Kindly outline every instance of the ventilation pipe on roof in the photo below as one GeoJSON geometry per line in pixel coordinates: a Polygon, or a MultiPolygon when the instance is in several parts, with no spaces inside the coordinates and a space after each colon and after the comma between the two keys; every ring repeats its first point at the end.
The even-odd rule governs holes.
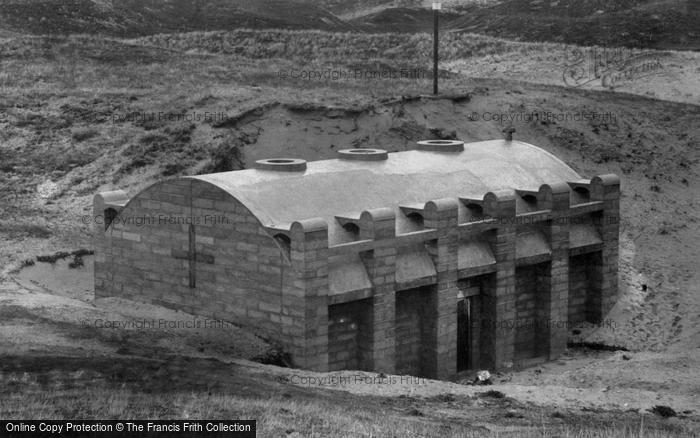
{"type": "Polygon", "coordinates": [[[382,161],[388,159],[388,151],[381,149],[377,149],[361,148],[359,149],[345,149],[339,151],[339,158],[345,160],[368,161],[382,161]]]}
{"type": "Polygon", "coordinates": [[[271,158],[273,159],[256,160],[255,169],[288,172],[301,172],[306,170],[307,166],[306,160],[289,158],[271,158]]]}
{"type": "Polygon", "coordinates": [[[425,140],[420,142],[419,140],[417,149],[419,150],[437,152],[462,152],[464,149],[464,142],[455,140],[425,140]]]}
{"type": "Polygon", "coordinates": [[[510,126],[509,126],[505,128],[501,131],[504,133],[504,139],[509,142],[514,140],[513,139],[513,135],[516,131],[514,127],[510,126]]]}

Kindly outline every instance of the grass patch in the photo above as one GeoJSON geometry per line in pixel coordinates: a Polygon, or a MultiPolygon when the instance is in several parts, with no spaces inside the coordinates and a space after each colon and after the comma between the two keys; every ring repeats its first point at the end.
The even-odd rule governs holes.
{"type": "Polygon", "coordinates": [[[678,416],[675,410],[670,407],[663,405],[655,405],[654,407],[650,409],[650,412],[655,413],[655,414],[665,418],[678,416]]]}
{"type": "Polygon", "coordinates": [[[54,264],[59,260],[62,260],[71,257],[73,258],[71,262],[69,262],[68,267],[72,269],[84,266],[83,257],[87,255],[95,254],[93,250],[84,249],[80,249],[70,252],[60,251],[50,255],[44,255],[35,257],[39,263],[40,262],[54,264]]]}
{"type": "Polygon", "coordinates": [[[598,351],[630,351],[625,347],[612,345],[608,345],[600,343],[592,342],[568,342],[567,345],[568,348],[584,349],[588,349],[598,351]]]}
{"type": "Polygon", "coordinates": [[[502,399],[506,397],[504,393],[496,390],[490,390],[485,392],[479,393],[479,397],[486,398],[502,399]]]}
{"type": "Polygon", "coordinates": [[[122,153],[127,159],[119,169],[118,174],[129,174],[136,169],[156,164],[165,157],[169,157],[170,163],[165,164],[162,174],[166,176],[174,175],[185,169],[197,159],[203,157],[201,149],[191,144],[192,134],[196,128],[196,124],[175,124],[146,134],[140,137],[137,143],[127,146],[122,153]]]}
{"type": "Polygon", "coordinates": [[[72,138],[74,141],[79,143],[90,139],[95,137],[99,135],[100,131],[94,128],[84,128],[80,129],[74,130],[72,134],[72,138]]]}
{"type": "Polygon", "coordinates": [[[210,156],[210,163],[201,173],[211,173],[224,172],[242,169],[244,168],[244,164],[242,154],[239,145],[233,144],[222,143],[212,150],[210,156]]]}
{"type": "Polygon", "coordinates": [[[293,366],[293,363],[291,355],[279,348],[272,348],[274,349],[267,350],[264,354],[257,356],[252,359],[254,361],[262,364],[266,364],[289,368],[293,366]]]}
{"type": "Polygon", "coordinates": [[[35,238],[40,239],[46,239],[52,236],[51,230],[45,226],[33,224],[12,224],[2,223],[0,226],[0,231],[8,234],[11,239],[35,238]]]}
{"type": "MultiPolygon", "coordinates": [[[[231,418],[256,420],[260,436],[315,436],[362,437],[379,436],[402,437],[474,437],[551,438],[558,437],[587,438],[692,437],[694,432],[690,427],[665,424],[650,419],[640,420],[608,421],[608,417],[592,418],[573,418],[570,423],[552,424],[524,418],[520,415],[502,415],[509,424],[508,431],[492,432],[480,426],[471,426],[472,420],[484,425],[484,419],[471,418],[467,412],[465,419],[431,413],[429,404],[402,409],[395,405],[397,399],[353,396],[337,392],[302,390],[268,379],[269,387],[242,388],[225,391],[214,389],[170,390],[152,390],[150,382],[140,389],[132,384],[120,384],[120,374],[109,375],[112,382],[102,381],[102,375],[83,367],[66,375],[57,370],[51,377],[42,377],[32,373],[5,373],[3,385],[7,392],[0,402],[0,415],[8,419],[34,418],[55,419],[73,418],[92,419],[196,419],[231,418]]],[[[152,380],[177,382],[178,376],[163,374],[156,367],[149,372],[152,380]]],[[[497,417],[499,408],[495,408],[493,416],[497,417]]],[[[570,420],[558,418],[558,422],[570,420]]]]}

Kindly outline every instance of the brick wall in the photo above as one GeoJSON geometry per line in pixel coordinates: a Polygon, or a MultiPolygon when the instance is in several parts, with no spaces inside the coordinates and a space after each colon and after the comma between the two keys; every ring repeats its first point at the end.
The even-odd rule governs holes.
{"type": "MultiPolygon", "coordinates": [[[[556,356],[565,348],[566,334],[544,326],[546,322],[585,318],[595,323],[614,302],[617,291],[617,264],[619,225],[619,180],[612,174],[577,183],[590,189],[590,199],[602,203],[602,211],[596,214],[598,230],[605,243],[598,254],[570,259],[567,222],[556,220],[569,214],[569,188],[564,184],[553,186],[543,185],[538,193],[538,208],[551,210],[551,217],[538,225],[550,242],[552,262],[516,268],[520,263],[538,263],[543,260],[516,261],[516,193],[511,190],[485,194],[482,204],[486,215],[500,220],[495,228],[471,228],[458,225],[460,202],[454,198],[427,202],[422,210],[426,232],[424,243],[436,268],[437,284],[422,288],[396,292],[397,241],[406,238],[413,244],[416,236],[396,236],[395,210],[384,208],[362,212],[357,220],[361,240],[379,243],[358,242],[357,248],[373,286],[372,299],[328,307],[328,255],[348,248],[329,248],[327,222],[319,218],[296,221],[285,231],[285,244],[278,242],[243,205],[222,190],[200,180],[184,178],[162,182],[145,190],[130,202],[108,230],[96,226],[95,296],[116,296],[148,302],[249,326],[281,342],[292,354],[298,366],[317,370],[355,368],[446,378],[456,373],[458,333],[458,289],[481,287],[481,293],[472,303],[475,332],[470,333],[472,364],[491,369],[509,369],[515,360],[556,356]],[[460,281],[458,240],[463,232],[485,236],[496,259],[495,273],[460,281]],[[194,271],[190,267],[192,249],[199,255],[194,271]],[[194,241],[189,225],[194,221],[194,241]]],[[[109,205],[108,199],[96,199],[95,207],[109,205]]],[[[123,195],[111,191],[112,204],[123,195]]]]}
{"type": "Polygon", "coordinates": [[[370,370],[372,363],[372,299],[363,300],[329,306],[328,351],[329,362],[328,367],[330,371],[343,369],[364,370],[370,370]]]}
{"type": "Polygon", "coordinates": [[[692,15],[699,16],[700,16],[700,0],[686,0],[687,2],[687,12],[692,15]]]}
{"type": "Polygon", "coordinates": [[[515,360],[531,359],[546,354],[547,338],[545,326],[547,321],[544,310],[545,295],[550,293],[547,278],[549,267],[548,262],[535,265],[516,268],[516,297],[514,356],[515,360]]]}
{"type": "MultiPolygon", "coordinates": [[[[396,301],[395,286],[396,262],[397,249],[394,245],[365,252],[360,254],[373,286],[372,311],[372,369],[378,372],[391,373],[395,371],[396,346],[395,323],[394,319],[396,315],[395,305],[396,301]]],[[[360,217],[360,238],[370,240],[394,239],[396,230],[396,219],[393,210],[389,208],[383,208],[363,212],[360,217]]]]}
{"type": "Polygon", "coordinates": [[[510,190],[495,192],[487,193],[484,197],[484,211],[487,215],[500,220],[499,227],[491,233],[486,234],[497,262],[497,269],[491,287],[486,290],[482,300],[482,318],[488,323],[483,326],[480,349],[480,360],[481,366],[491,369],[503,369],[512,366],[515,331],[511,325],[515,318],[515,302],[516,298],[515,273],[516,229],[514,222],[508,220],[514,218],[516,211],[515,194],[510,190]]]}
{"type": "Polygon", "coordinates": [[[196,314],[249,326],[268,336],[273,336],[284,343],[292,340],[281,331],[281,325],[291,324],[289,310],[282,307],[282,274],[291,269],[278,245],[244,206],[222,190],[203,182],[192,179],[177,179],[163,182],[150,187],[129,202],[107,231],[96,232],[95,297],[117,296],[138,301],[143,301],[196,314]],[[194,223],[196,248],[199,260],[195,270],[195,287],[190,287],[190,263],[186,256],[190,248],[189,223],[194,223]]]}
{"type": "Polygon", "coordinates": [[[426,371],[428,376],[433,376],[440,379],[445,379],[454,375],[457,370],[457,299],[459,232],[457,227],[459,218],[459,201],[455,199],[439,199],[425,204],[424,217],[424,223],[427,228],[433,228],[437,230],[437,239],[427,245],[428,251],[431,255],[437,274],[437,279],[432,306],[434,317],[430,318],[433,325],[430,329],[429,342],[430,353],[426,353],[425,364],[429,367],[426,371]]]}
{"type": "Polygon", "coordinates": [[[586,299],[588,282],[588,267],[586,266],[588,254],[570,257],[569,286],[568,319],[569,323],[573,325],[579,324],[585,320],[586,299]]]}
{"type": "Polygon", "coordinates": [[[293,222],[290,228],[291,246],[290,251],[293,269],[284,271],[283,313],[291,315],[291,322],[283,326],[283,333],[291,338],[293,356],[299,359],[297,363],[300,367],[320,371],[328,371],[328,308],[329,276],[328,232],[327,223],[319,217],[293,222]]]}
{"type": "Polygon", "coordinates": [[[431,361],[434,356],[431,346],[431,338],[434,328],[434,293],[430,287],[425,287],[397,292],[396,307],[396,324],[395,328],[396,338],[396,373],[419,376],[429,376],[431,361]]]}
{"type": "Polygon", "coordinates": [[[620,189],[620,180],[616,175],[609,174],[594,177],[591,181],[591,199],[603,202],[603,213],[595,218],[598,225],[598,231],[603,241],[603,248],[601,252],[600,287],[602,292],[591,303],[592,308],[590,314],[598,319],[591,322],[600,322],[601,318],[610,310],[616,301],[619,293],[618,286],[619,233],[620,189]]]}
{"type": "Polygon", "coordinates": [[[601,252],[579,255],[570,258],[569,291],[568,320],[570,324],[575,325],[586,321],[593,322],[598,322],[602,316],[595,312],[600,307],[593,304],[600,302],[601,268],[601,252]]]}
{"type": "Polygon", "coordinates": [[[540,317],[541,324],[538,328],[541,336],[545,341],[539,354],[551,360],[556,358],[566,350],[568,334],[566,323],[567,319],[568,305],[570,234],[568,217],[570,208],[571,191],[569,185],[562,182],[558,184],[540,186],[538,198],[542,200],[542,204],[551,210],[552,220],[548,221],[545,230],[551,249],[551,263],[547,264],[541,274],[542,286],[544,290],[541,298],[540,317]]]}

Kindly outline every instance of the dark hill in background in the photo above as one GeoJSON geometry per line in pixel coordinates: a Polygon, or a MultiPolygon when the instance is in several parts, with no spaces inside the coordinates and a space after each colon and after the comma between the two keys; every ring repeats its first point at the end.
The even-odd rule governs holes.
{"type": "MultiPolygon", "coordinates": [[[[423,1],[408,0],[102,0],[0,0],[0,36],[10,36],[16,33],[43,34],[101,34],[120,37],[135,37],[155,34],[240,29],[244,28],[311,29],[338,32],[352,31],[372,33],[396,32],[401,33],[431,32],[432,28],[432,11],[415,6],[423,1]]],[[[664,49],[700,50],[700,0],[451,0],[442,12],[441,25],[444,31],[476,33],[523,41],[554,42],[583,45],[618,46],[664,49]]]]}
{"type": "Polygon", "coordinates": [[[268,28],[313,29],[340,31],[352,30],[351,26],[328,11],[311,3],[291,0],[79,0],[0,0],[0,30],[34,34],[71,34],[82,33],[129,37],[161,33],[185,32],[205,30],[225,30],[239,28],[268,28]]]}
{"type": "MultiPolygon", "coordinates": [[[[538,42],[554,42],[583,45],[620,46],[663,49],[700,50],[700,0],[503,0],[488,2],[449,2],[458,6],[446,7],[442,13],[443,27],[459,32],[476,33],[510,39],[538,42]]],[[[348,1],[345,8],[350,8],[350,4],[362,3],[366,7],[365,12],[349,19],[351,24],[366,31],[415,32],[432,30],[432,13],[429,9],[412,7],[386,7],[393,2],[359,2],[348,1]],[[369,8],[369,3],[381,3],[384,7],[369,8]]]]}
{"type": "MultiPolygon", "coordinates": [[[[362,29],[367,32],[396,32],[411,33],[426,32],[431,33],[433,28],[433,14],[432,10],[424,8],[387,8],[359,17],[349,21],[355,26],[362,29]]],[[[440,23],[448,25],[460,17],[457,13],[447,10],[441,12],[440,23]]]]}
{"type": "Polygon", "coordinates": [[[318,0],[313,2],[323,7],[337,15],[345,15],[349,16],[356,15],[365,15],[368,11],[372,11],[384,8],[394,7],[398,5],[392,0],[318,0]]]}

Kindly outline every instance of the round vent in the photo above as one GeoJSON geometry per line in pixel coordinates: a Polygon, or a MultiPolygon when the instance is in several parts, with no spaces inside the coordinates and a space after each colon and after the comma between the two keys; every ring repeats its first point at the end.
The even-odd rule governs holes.
{"type": "Polygon", "coordinates": [[[266,170],[292,172],[305,171],[307,167],[307,162],[301,159],[285,158],[273,158],[256,161],[255,169],[266,170]]]}
{"type": "Polygon", "coordinates": [[[366,161],[380,161],[388,159],[388,151],[381,149],[367,149],[363,148],[361,149],[345,149],[338,152],[341,159],[349,160],[366,161]]]}
{"type": "Polygon", "coordinates": [[[418,150],[430,151],[437,152],[462,152],[464,149],[464,142],[460,141],[452,140],[427,140],[423,141],[418,141],[418,150]]]}

